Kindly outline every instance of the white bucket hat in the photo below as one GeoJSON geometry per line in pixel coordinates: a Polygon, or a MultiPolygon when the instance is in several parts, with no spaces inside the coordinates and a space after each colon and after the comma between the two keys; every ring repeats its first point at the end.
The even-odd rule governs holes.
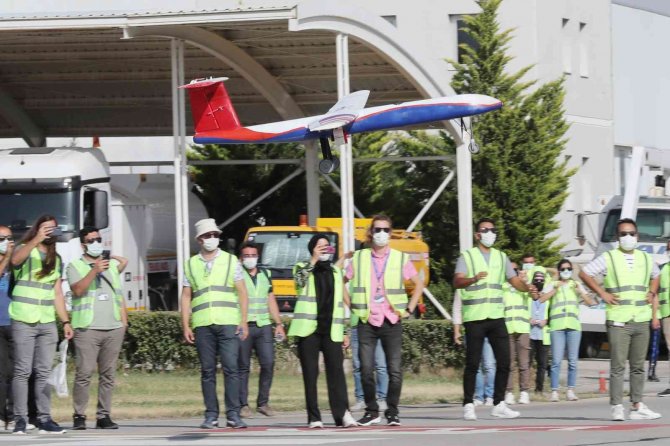
{"type": "Polygon", "coordinates": [[[202,235],[211,232],[216,232],[220,234],[222,232],[216,224],[215,219],[211,218],[207,218],[198,221],[195,223],[196,239],[202,235]]]}

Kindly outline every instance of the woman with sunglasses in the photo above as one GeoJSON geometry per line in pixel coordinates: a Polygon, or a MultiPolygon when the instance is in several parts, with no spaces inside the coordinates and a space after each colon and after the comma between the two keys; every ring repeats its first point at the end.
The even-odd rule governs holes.
{"type": "Polygon", "coordinates": [[[560,369],[566,349],[568,357],[568,377],[566,399],[571,402],[579,399],[574,391],[577,377],[578,356],[581,337],[581,324],[579,320],[579,306],[580,300],[589,306],[595,304],[581,283],[572,279],[573,271],[572,263],[566,259],[562,259],[557,265],[559,280],[553,283],[548,283],[541,298],[544,301],[549,300],[549,328],[551,339],[552,362],[551,369],[551,401],[556,402],[560,401],[559,392],[559,383],[560,369]]]}

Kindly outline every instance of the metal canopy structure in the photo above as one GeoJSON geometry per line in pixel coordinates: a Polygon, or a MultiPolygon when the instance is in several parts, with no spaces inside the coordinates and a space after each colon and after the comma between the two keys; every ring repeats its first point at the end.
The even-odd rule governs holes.
{"type": "MultiPolygon", "coordinates": [[[[178,238],[188,238],[188,228],[179,228],[179,213],[189,212],[185,197],[185,134],[193,133],[189,113],[184,114],[183,93],[176,93],[176,85],[185,80],[209,76],[229,76],[227,87],[242,123],[249,125],[324,113],[347,91],[370,90],[369,106],[451,95],[447,68],[424,54],[423,49],[409,44],[391,23],[349,0],[328,3],[317,0],[294,1],[285,6],[179,11],[94,12],[63,14],[0,15],[0,137],[21,137],[31,146],[43,145],[47,137],[124,136],[175,136],[175,180],[178,215],[178,238]]],[[[443,124],[456,140],[461,248],[468,248],[472,243],[469,140],[451,121],[443,124]]],[[[318,186],[316,146],[307,143],[305,164],[308,213],[318,215],[318,186]]],[[[346,196],[353,196],[350,178],[342,185],[344,216],[353,218],[353,203],[344,203],[346,196]]]]}

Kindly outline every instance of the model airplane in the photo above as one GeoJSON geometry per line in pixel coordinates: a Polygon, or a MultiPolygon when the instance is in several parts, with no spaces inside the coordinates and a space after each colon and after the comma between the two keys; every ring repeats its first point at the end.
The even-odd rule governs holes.
{"type": "MultiPolygon", "coordinates": [[[[364,108],[369,95],[367,90],[357,91],[342,98],[325,114],[316,116],[245,127],[241,125],[224,85],[226,78],[195,79],[189,84],[180,87],[188,90],[195,129],[194,143],[203,144],[257,144],[277,142],[294,142],[315,139],[319,139],[323,156],[318,169],[325,174],[333,173],[339,165],[339,159],[332,154],[329,141],[333,140],[338,144],[343,144],[349,134],[396,128],[481,114],[501,108],[502,102],[490,96],[474,94],[467,94],[364,108]]],[[[473,144],[471,151],[477,149],[473,144]]]]}

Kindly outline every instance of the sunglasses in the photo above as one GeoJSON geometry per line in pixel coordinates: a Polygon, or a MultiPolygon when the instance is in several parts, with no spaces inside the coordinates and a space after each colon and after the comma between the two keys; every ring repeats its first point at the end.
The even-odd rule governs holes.
{"type": "Polygon", "coordinates": [[[206,233],[200,236],[199,238],[203,239],[218,238],[219,238],[219,233],[217,232],[208,232],[210,233],[206,233]]]}
{"type": "Polygon", "coordinates": [[[628,236],[626,235],[635,236],[637,235],[637,232],[635,231],[622,231],[618,233],[619,237],[628,236]]]}
{"type": "Polygon", "coordinates": [[[562,268],[561,267],[560,272],[572,272],[573,270],[573,268],[562,268]]]}
{"type": "Polygon", "coordinates": [[[374,229],[373,227],[374,233],[379,233],[383,231],[383,232],[390,233],[391,229],[392,228],[387,228],[375,227],[374,229]]]}
{"type": "Polygon", "coordinates": [[[493,232],[491,233],[497,234],[497,229],[495,228],[481,228],[478,232],[483,234],[484,233],[493,232]]]}
{"type": "Polygon", "coordinates": [[[12,241],[14,240],[13,236],[0,236],[0,242],[2,242],[6,240],[8,241],[12,241]]]}
{"type": "Polygon", "coordinates": [[[96,237],[98,238],[93,238],[85,240],[84,243],[89,245],[95,243],[95,242],[102,243],[102,238],[100,237],[96,237]]]}
{"type": "Polygon", "coordinates": [[[257,258],[259,257],[258,254],[242,254],[241,257],[244,258],[257,258]]]}

